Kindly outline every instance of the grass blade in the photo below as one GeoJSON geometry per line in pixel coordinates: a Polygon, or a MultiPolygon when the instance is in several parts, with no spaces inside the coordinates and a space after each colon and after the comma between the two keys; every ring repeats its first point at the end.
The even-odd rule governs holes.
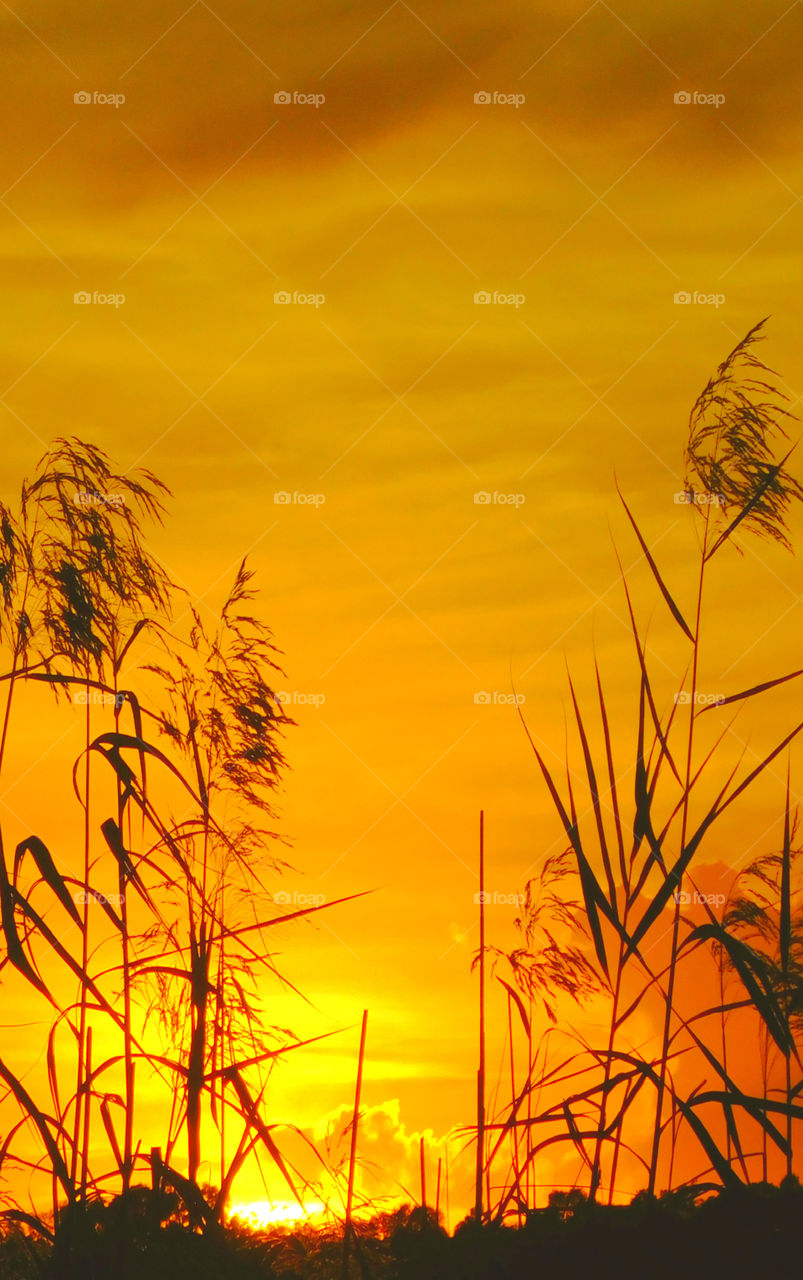
{"type": "Polygon", "coordinates": [[[703,708],[700,714],[716,709],[734,702],[746,699],[796,678],[803,673],[802,668],[785,676],[761,683],[741,692],[721,698],[717,702],[703,708]]]}
{"type": "Polygon", "coordinates": [[[659,588],[675,620],[689,640],[694,644],[694,637],[685,620],[664,582],[646,543],[617,483],[617,492],[637,537],[642,550],[659,588]]]}

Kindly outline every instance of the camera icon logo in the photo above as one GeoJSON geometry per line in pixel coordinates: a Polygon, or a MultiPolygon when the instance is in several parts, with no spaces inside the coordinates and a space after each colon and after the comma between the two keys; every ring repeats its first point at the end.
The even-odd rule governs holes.
{"type": "Polygon", "coordinates": [[[692,300],[691,294],[686,291],[679,291],[674,294],[674,304],[689,305],[692,300]]]}
{"type": "Polygon", "coordinates": [[[92,301],[92,296],[89,292],[83,291],[79,291],[74,294],[74,304],[83,305],[90,304],[92,301]]]}
{"type": "Polygon", "coordinates": [[[486,91],[479,91],[474,93],[474,103],[477,104],[488,105],[491,101],[491,94],[486,91]]]}
{"type": "Polygon", "coordinates": [[[488,305],[491,303],[492,299],[490,292],[486,291],[479,291],[474,293],[474,303],[478,305],[488,305]]]}
{"type": "Polygon", "coordinates": [[[491,695],[485,691],[480,691],[474,694],[474,703],[480,705],[488,705],[491,701],[491,695]]]}
{"type": "Polygon", "coordinates": [[[278,91],[274,93],[273,100],[276,105],[286,105],[292,102],[292,96],[290,92],[286,91],[278,91]]]}
{"type": "Polygon", "coordinates": [[[480,491],[474,494],[474,503],[477,505],[487,505],[491,503],[492,495],[487,491],[480,491]]]}
{"type": "Polygon", "coordinates": [[[274,494],[274,503],[278,505],[287,505],[291,503],[292,499],[292,495],[287,491],[280,491],[275,493],[274,494]]]}
{"type": "Polygon", "coordinates": [[[687,91],[677,91],[674,95],[674,102],[677,104],[688,104],[692,102],[691,93],[687,91]]]}
{"type": "Polygon", "coordinates": [[[290,893],[286,891],[278,891],[273,896],[274,902],[278,905],[288,905],[292,902],[292,897],[290,893]]]}
{"type": "Polygon", "coordinates": [[[290,293],[285,291],[274,292],[274,304],[287,305],[291,303],[292,297],[290,293]]]}
{"type": "Polygon", "coordinates": [[[491,901],[491,895],[486,891],[475,893],[474,898],[475,905],[488,905],[491,901]]]}
{"type": "Polygon", "coordinates": [[[81,105],[85,105],[92,102],[92,95],[87,91],[79,91],[74,94],[73,100],[75,104],[81,105]]]}

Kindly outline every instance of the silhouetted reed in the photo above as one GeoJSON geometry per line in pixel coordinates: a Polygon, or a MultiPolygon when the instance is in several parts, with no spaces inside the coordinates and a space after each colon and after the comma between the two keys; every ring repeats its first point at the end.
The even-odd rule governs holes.
{"type": "MultiPolygon", "coordinates": [[[[790,550],[787,517],[803,490],[787,469],[791,448],[776,456],[791,418],[775,375],[756,355],[763,321],[736,346],[700,394],[689,418],[685,499],[696,523],[697,547],[691,615],[679,607],[624,496],[621,504],[663,603],[674,623],[689,684],[668,703],[651,671],[647,648],[624,571],[622,582],[635,652],[638,716],[631,732],[635,748],[625,770],[613,758],[625,731],[612,732],[602,677],[594,670],[601,748],[596,747],[570,677],[569,692],[582,765],[577,770],[569,757],[562,790],[519,712],[568,846],[545,862],[541,879],[558,882],[549,896],[550,912],[563,927],[544,930],[533,907],[537,882],[527,885],[524,915],[516,923],[524,942],[504,958],[512,981],[503,983],[519,1010],[527,1068],[524,1082],[498,1113],[488,1159],[499,1171],[512,1134],[515,1158],[488,1216],[502,1220],[532,1206],[533,1166],[540,1153],[570,1147],[577,1153],[578,1180],[594,1201],[604,1185],[609,1204],[615,1199],[624,1156],[628,1157],[627,1184],[640,1167],[648,1193],[673,1185],[673,1161],[680,1127],[692,1131],[701,1155],[696,1186],[736,1186],[752,1177],[746,1130],[757,1125],[766,1152],[760,1176],[767,1177],[766,1144],[778,1151],[791,1172],[794,1121],[803,1118],[793,1081],[799,1003],[799,911],[793,927],[789,885],[793,818],[786,803],[784,851],[773,864],[778,877],[772,956],[744,938],[746,928],[770,927],[766,916],[740,899],[718,916],[697,888],[695,868],[721,815],[741,799],[803,728],[800,721],[743,777],[718,769],[718,752],[727,724],[712,745],[698,746],[699,720],[714,707],[699,697],[705,584],[714,560],[744,536],[760,536],[790,550]],[[761,1098],[740,1087],[727,1054],[727,1015],[752,1007],[766,1039],[784,1059],[786,1079],[783,1099],[774,1097],[767,1072],[761,1098]],[[553,1037],[575,1046],[562,1058],[544,1035],[533,1053],[533,1007],[538,995],[551,1022],[559,995],[581,1001],[597,991],[609,998],[608,1034],[600,1045],[588,1042],[563,1018],[553,1037]],[[682,986],[680,968],[706,948],[739,980],[743,999],[716,1004],[702,1009],[682,986]],[[645,1051],[631,1042],[627,1025],[658,998],[663,1008],[659,1040],[645,1051]],[[684,1094],[673,1076],[673,1063],[697,1055],[701,1077],[713,1076],[713,1086],[684,1094]],[[652,1093],[655,1116],[648,1148],[628,1127],[637,1099],[652,1093]],[[673,910],[667,963],[655,963],[654,943],[666,930],[666,908],[673,910]],[[708,922],[695,926],[683,908],[692,891],[703,901],[708,922]],[[714,1051],[705,1032],[707,1023],[720,1025],[720,1054],[714,1051]],[[623,777],[632,777],[632,802],[621,793],[623,777]],[[704,779],[715,798],[701,806],[704,779]],[[579,896],[567,886],[570,861],[579,896]],[[703,1115],[719,1110],[721,1130],[703,1115]]],[[[744,704],[801,675],[798,670],[715,700],[720,709],[744,704]]]]}

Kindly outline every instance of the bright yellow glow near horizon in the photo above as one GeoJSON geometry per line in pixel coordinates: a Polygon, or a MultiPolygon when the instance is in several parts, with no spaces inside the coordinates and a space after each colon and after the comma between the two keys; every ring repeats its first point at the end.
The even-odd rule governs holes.
{"type": "Polygon", "coordinates": [[[304,1221],[314,1225],[324,1220],[325,1206],[322,1201],[311,1201],[301,1204],[297,1202],[257,1200],[232,1204],[228,1212],[229,1219],[235,1219],[255,1230],[265,1229],[273,1226],[292,1225],[304,1221]]]}

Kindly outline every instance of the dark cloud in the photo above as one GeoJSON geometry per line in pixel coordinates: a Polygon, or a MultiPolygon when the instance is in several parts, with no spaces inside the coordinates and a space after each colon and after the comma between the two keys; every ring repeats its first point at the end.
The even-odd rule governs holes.
{"type": "Polygon", "coordinates": [[[386,138],[400,154],[420,130],[445,148],[471,122],[499,122],[507,107],[476,108],[472,97],[478,89],[526,95],[516,119],[529,125],[590,183],[613,180],[668,127],[680,126],[686,157],[715,170],[750,168],[751,154],[726,134],[726,124],[768,163],[778,146],[778,121],[798,135],[802,97],[793,36],[803,19],[797,10],[761,39],[771,21],[760,14],[739,16],[717,3],[686,13],[667,5],[645,12],[641,5],[526,6],[512,0],[492,8],[454,3],[326,5],[308,3],[271,9],[241,2],[216,9],[200,0],[192,6],[149,4],[121,11],[107,5],[24,7],[19,14],[30,29],[6,13],[1,30],[7,53],[4,170],[10,182],[71,124],[80,126],[62,149],[87,201],[135,202],[159,193],[167,175],[160,161],[193,187],[208,185],[239,160],[238,175],[262,177],[348,164],[348,156],[327,131],[326,124],[368,162],[386,138]],[[74,91],[125,93],[123,109],[82,111],[72,104],[74,91]],[[724,106],[680,108],[672,100],[677,89],[726,95],[724,106]],[[272,99],[276,91],[326,95],[322,107],[278,107],[272,99]],[[126,124],[142,138],[144,146],[133,145],[126,124]],[[586,153],[589,138],[598,140],[592,156],[586,153]]]}

